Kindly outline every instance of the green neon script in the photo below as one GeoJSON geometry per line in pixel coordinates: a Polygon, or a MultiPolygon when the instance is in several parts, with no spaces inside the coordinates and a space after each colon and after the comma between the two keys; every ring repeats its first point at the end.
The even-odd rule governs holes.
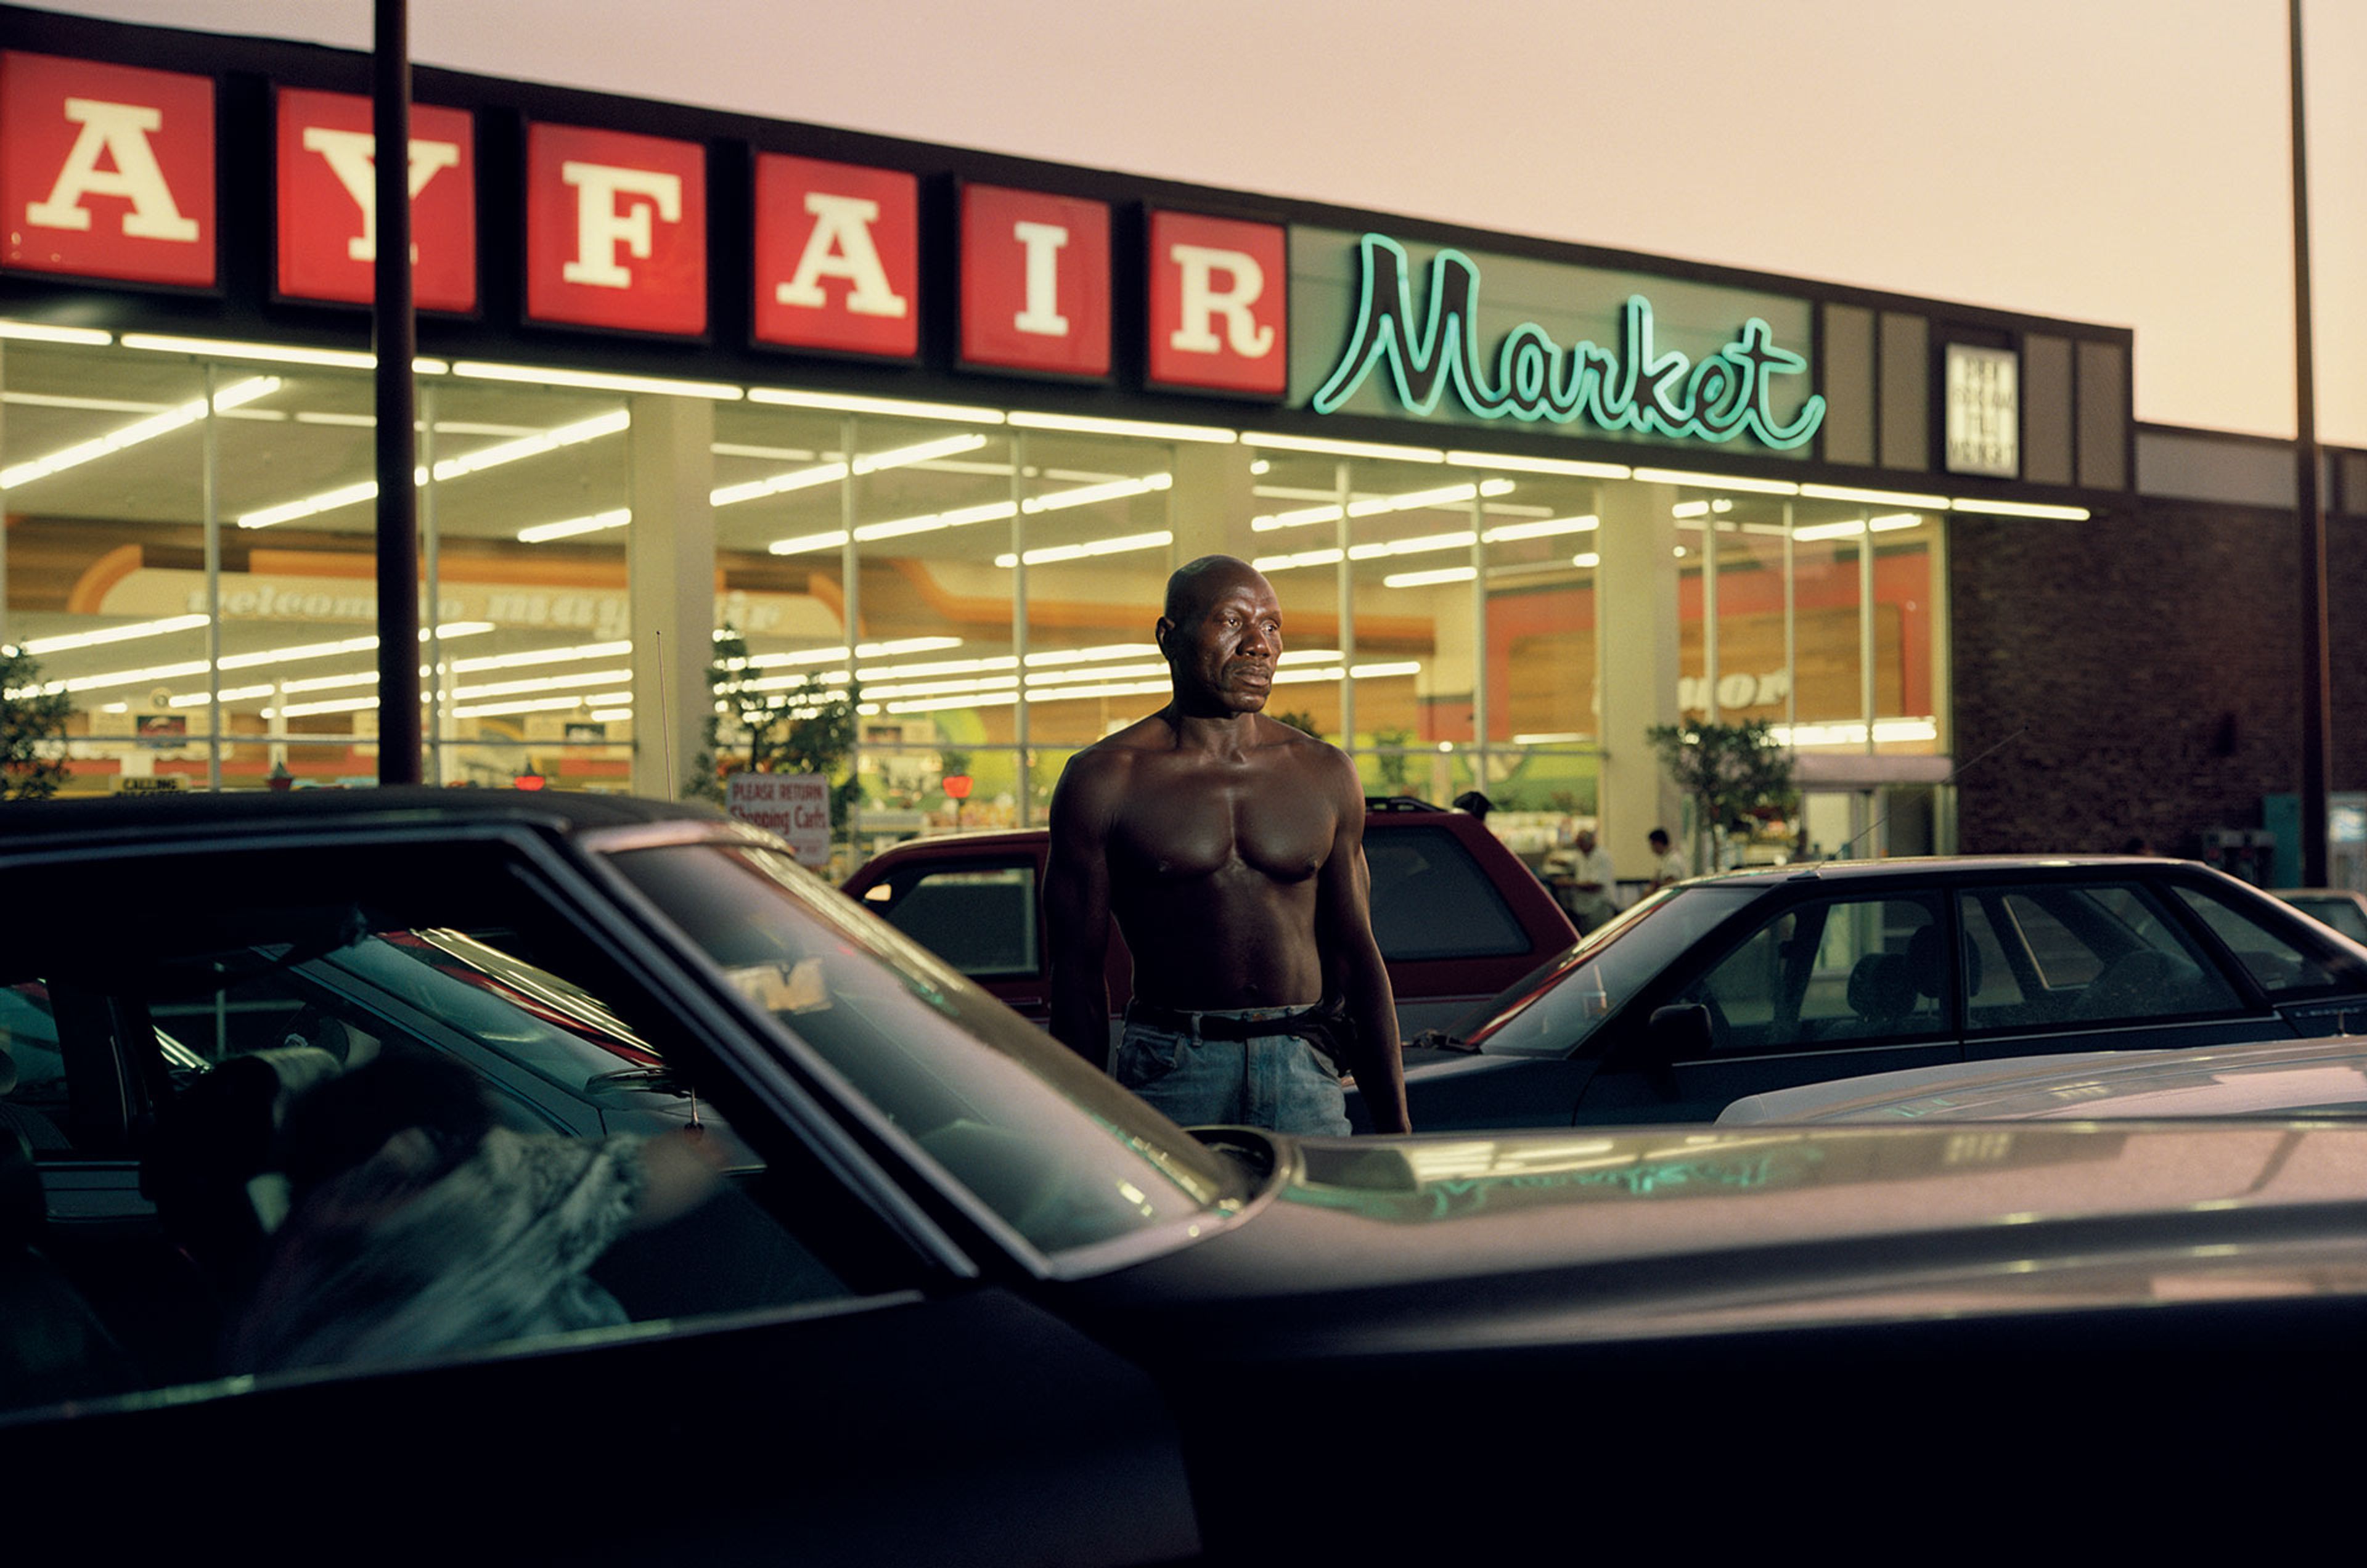
{"type": "Polygon", "coordinates": [[[1535,322],[1524,322],[1504,335],[1490,376],[1476,330],[1480,273],[1469,256],[1448,247],[1433,255],[1419,329],[1411,286],[1412,265],[1403,247],[1383,234],[1367,233],[1359,241],[1361,298],[1346,351],[1310,404],[1319,414],[1337,412],[1378,367],[1387,367],[1399,402],[1414,416],[1429,416],[1450,388],[1460,404],[1478,417],[1568,424],[1582,420],[1604,429],[1722,443],[1747,434],[1770,448],[1791,449],[1808,440],[1821,423],[1826,404],[1821,395],[1809,394],[1790,423],[1779,423],[1767,407],[1775,377],[1805,373],[1804,357],[1775,346],[1770,325],[1754,316],[1734,340],[1695,364],[1681,352],[1655,348],[1652,308],[1642,295],[1625,300],[1616,352],[1583,340],[1564,348],[1535,322]]]}

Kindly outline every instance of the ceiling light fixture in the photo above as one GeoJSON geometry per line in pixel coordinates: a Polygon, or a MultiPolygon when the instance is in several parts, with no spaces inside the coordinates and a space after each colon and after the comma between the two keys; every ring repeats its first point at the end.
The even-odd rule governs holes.
{"type": "Polygon", "coordinates": [[[113,341],[112,333],[102,330],[0,320],[0,339],[85,346],[106,346],[113,341]]]}
{"type": "MultiPolygon", "coordinates": [[[[122,346],[131,349],[187,355],[203,357],[367,370],[376,369],[376,354],[364,350],[340,350],[295,345],[126,332],[119,340],[122,346]]],[[[452,368],[447,361],[417,356],[413,362],[414,375],[441,375],[452,368]]]]}
{"type": "Polygon", "coordinates": [[[1627,479],[1635,471],[1627,465],[1565,459],[1519,457],[1451,450],[1444,455],[1445,463],[1454,466],[1602,479],[1627,479]]]}
{"type": "Polygon", "coordinates": [[[210,617],[198,613],[87,631],[34,638],[18,645],[21,652],[37,657],[62,651],[133,640],[205,626],[210,617]]]}
{"type": "MultiPolygon", "coordinates": [[[[623,432],[630,427],[629,412],[618,410],[436,462],[431,478],[440,483],[623,432]]],[[[236,525],[243,529],[257,529],[373,500],[379,492],[376,479],[350,484],[238,516],[236,525]]],[[[430,480],[431,471],[424,467],[414,469],[414,483],[423,487],[430,480]]]]}
{"type": "Polygon", "coordinates": [[[1858,502],[1874,505],[1911,507],[1931,510],[1945,509],[1950,504],[1946,497],[1809,483],[1803,483],[1798,490],[1803,498],[1858,502]]]}
{"type": "Polygon", "coordinates": [[[1012,412],[1006,421],[1013,428],[1217,444],[1234,444],[1239,438],[1232,430],[1180,423],[1028,412],[1012,412]]]}
{"type": "Polygon", "coordinates": [[[1772,480],[1658,468],[1639,468],[1633,470],[1632,478],[1640,482],[1667,484],[1741,492],[1791,496],[1799,494],[1800,486],[1793,481],[1772,480]]]}
{"type": "MultiPolygon", "coordinates": [[[[202,396],[119,428],[107,434],[0,470],[0,491],[7,491],[167,434],[195,423],[205,417],[208,400],[202,396]]],[[[232,384],[213,395],[212,407],[218,412],[247,403],[278,390],[284,383],[277,377],[256,377],[232,384]]]]}
{"type": "Polygon", "coordinates": [[[942,420],[979,424],[1002,425],[1007,421],[1004,412],[996,409],[856,395],[798,391],[760,387],[748,389],[746,398],[753,403],[827,412],[942,420]]]}
{"type": "MultiPolygon", "coordinates": [[[[1025,555],[1025,565],[1036,566],[1162,547],[1172,544],[1172,532],[1163,530],[1028,550],[1025,555]]],[[[1007,570],[1017,566],[1020,557],[1007,552],[995,557],[995,566],[1007,570]]]]}
{"type": "Polygon", "coordinates": [[[1434,464],[1444,463],[1447,454],[1441,449],[1285,434],[1277,433],[1243,432],[1239,438],[1242,444],[1251,446],[1333,456],[1434,464]]]}
{"type": "Polygon", "coordinates": [[[2080,506],[1957,498],[1949,502],[1950,510],[1963,513],[2078,521],[2088,521],[2092,514],[2090,509],[2080,506]]]}
{"type": "MultiPolygon", "coordinates": [[[[1369,496],[1352,500],[1346,510],[1350,519],[1467,503],[1477,497],[1495,497],[1512,493],[1516,487],[1512,481],[1498,479],[1389,495],[1369,496]]],[[[1336,502],[1251,518],[1252,532],[1270,532],[1340,520],[1342,512],[1336,502]]]]}
{"type": "Polygon", "coordinates": [[[637,375],[574,370],[556,367],[518,366],[478,361],[459,361],[451,367],[453,375],[467,378],[631,394],[638,393],[697,398],[714,400],[742,400],[746,395],[742,388],[728,383],[637,375]]]}

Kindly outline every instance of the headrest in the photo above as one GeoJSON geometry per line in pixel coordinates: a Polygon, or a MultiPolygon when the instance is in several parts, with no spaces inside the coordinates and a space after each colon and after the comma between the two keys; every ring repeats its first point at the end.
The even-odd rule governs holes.
{"type": "Polygon", "coordinates": [[[1900,954],[1871,953],[1860,959],[1852,969],[1846,992],[1849,1006],[1862,1018],[1889,1020],[1902,1017],[1913,1009],[1916,992],[1908,959],[1900,954]]]}
{"type": "Polygon", "coordinates": [[[240,1186],[273,1163],[275,1139],[289,1101],[304,1089],[339,1073],[339,1064],[331,1054],[311,1046],[282,1046],[228,1057],[199,1076],[161,1116],[142,1175],[142,1191],[161,1203],[176,1201],[196,1187],[240,1186]]]}

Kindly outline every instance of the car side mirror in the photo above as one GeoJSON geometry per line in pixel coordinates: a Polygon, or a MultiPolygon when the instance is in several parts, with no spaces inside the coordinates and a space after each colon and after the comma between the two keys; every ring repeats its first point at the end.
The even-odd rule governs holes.
{"type": "Polygon", "coordinates": [[[1707,1055],[1716,1048],[1710,1010],[1701,1003],[1665,1005],[1655,1010],[1648,1018],[1647,1030],[1652,1058],[1659,1064],[1707,1055]]]}

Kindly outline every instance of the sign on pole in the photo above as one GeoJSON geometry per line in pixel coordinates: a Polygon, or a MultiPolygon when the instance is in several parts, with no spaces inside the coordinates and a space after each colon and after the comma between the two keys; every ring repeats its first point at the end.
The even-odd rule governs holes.
{"type": "Polygon", "coordinates": [[[727,810],[733,818],[776,833],[790,844],[799,863],[812,868],[828,867],[832,844],[828,783],[821,775],[743,773],[731,774],[727,783],[727,810]]]}

